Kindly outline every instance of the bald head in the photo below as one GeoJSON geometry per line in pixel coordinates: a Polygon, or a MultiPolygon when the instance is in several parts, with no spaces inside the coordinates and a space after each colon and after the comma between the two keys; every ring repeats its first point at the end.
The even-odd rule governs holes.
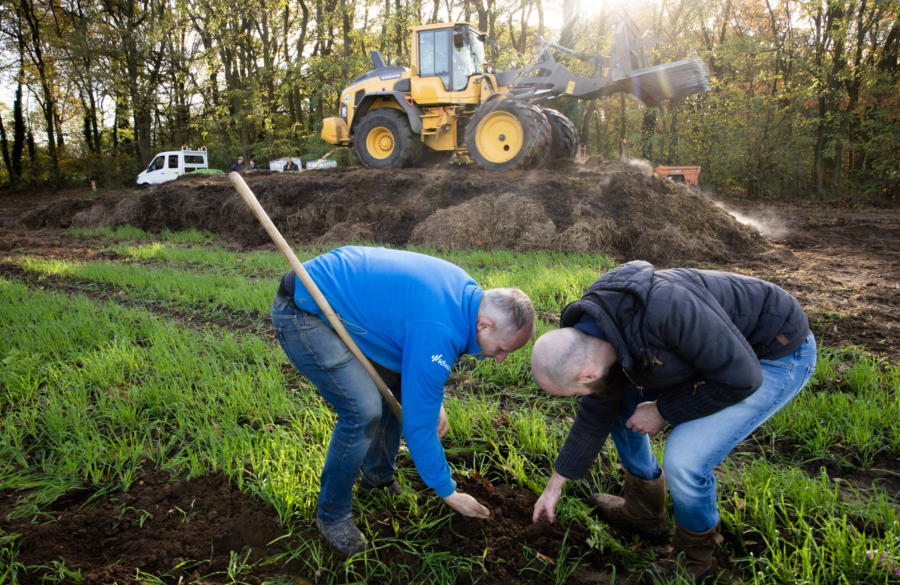
{"type": "Polygon", "coordinates": [[[537,383],[547,392],[558,395],[590,394],[590,385],[601,377],[617,359],[609,343],[570,327],[547,332],[535,342],[531,360],[532,373],[537,383]]]}

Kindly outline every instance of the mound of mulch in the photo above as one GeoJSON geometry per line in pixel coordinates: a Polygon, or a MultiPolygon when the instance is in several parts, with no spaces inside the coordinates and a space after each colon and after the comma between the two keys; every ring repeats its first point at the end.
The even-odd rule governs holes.
{"type": "MultiPolygon", "coordinates": [[[[134,583],[137,569],[152,575],[166,575],[172,582],[197,580],[203,575],[205,583],[229,582],[226,573],[232,551],[243,559],[249,550],[248,564],[285,551],[283,541],[271,544],[286,532],[271,504],[264,505],[236,488],[222,474],[210,475],[177,483],[166,483],[167,474],[145,475],[126,493],[120,493],[93,506],[81,507],[89,496],[87,491],[70,492],[53,505],[51,522],[45,517],[0,520],[0,528],[8,534],[20,534],[22,538],[17,562],[29,567],[38,566],[52,567],[53,562],[62,560],[67,567],[81,569],[82,585],[118,583],[134,583]],[[186,561],[191,561],[181,569],[175,568],[186,561]]],[[[54,571],[33,569],[26,575],[19,574],[19,583],[25,585],[41,583],[41,577],[54,571]]],[[[250,583],[260,583],[258,577],[267,573],[278,574],[281,567],[270,567],[254,571],[254,577],[244,578],[250,583]]]]}
{"type": "MultiPolygon", "coordinates": [[[[622,261],[642,259],[666,266],[687,261],[728,261],[752,251],[767,249],[768,244],[753,231],[687,188],[656,176],[647,165],[590,158],[584,165],[570,160],[555,161],[536,171],[493,172],[455,165],[447,168],[373,170],[357,168],[339,168],[298,173],[251,173],[243,175],[276,225],[289,240],[300,243],[325,244],[364,240],[398,245],[417,243],[445,249],[488,248],[606,253],[622,261]]],[[[213,231],[251,247],[271,244],[267,235],[225,175],[187,175],[149,191],[110,193],[88,201],[66,201],[31,212],[20,220],[29,227],[86,227],[130,225],[152,232],[193,228],[213,231]]]]}
{"type": "MultiPolygon", "coordinates": [[[[575,522],[550,524],[545,521],[533,523],[532,516],[537,497],[531,490],[502,484],[493,484],[481,478],[455,476],[459,490],[474,497],[491,511],[491,518],[487,520],[470,519],[454,513],[449,524],[440,530],[433,544],[436,551],[445,551],[462,557],[479,558],[484,556],[486,571],[477,568],[469,575],[459,575],[457,583],[501,584],[506,585],[521,583],[520,574],[528,575],[531,583],[553,582],[539,573],[551,574],[565,542],[569,559],[582,557],[580,565],[566,583],[609,583],[609,565],[616,565],[621,575],[623,567],[620,561],[601,555],[586,543],[590,533],[582,524],[575,522]]],[[[381,537],[394,537],[390,511],[371,514],[369,525],[377,528],[381,537]]],[[[405,565],[416,564],[416,558],[399,550],[387,549],[387,561],[405,565]]]]}

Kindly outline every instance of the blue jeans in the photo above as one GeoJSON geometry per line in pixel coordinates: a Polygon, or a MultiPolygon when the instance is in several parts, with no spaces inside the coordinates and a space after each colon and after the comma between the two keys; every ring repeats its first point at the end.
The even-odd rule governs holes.
{"type": "MultiPolygon", "coordinates": [[[[709,416],[678,425],[672,431],[666,441],[662,468],[665,472],[667,485],[672,497],[676,522],[684,528],[693,532],[705,531],[717,525],[720,517],[717,507],[716,479],[712,471],[736,446],[775,413],[786,405],[808,382],[814,373],[816,362],[816,342],[811,333],[803,345],[791,355],[775,361],[760,360],[763,373],[763,384],[757,391],[741,402],[709,416]]],[[[628,392],[620,408],[612,435],[623,466],[629,473],[644,479],[657,479],[661,472],[658,462],[651,450],[649,437],[630,430],[625,425],[639,404],[655,398],[644,389],[644,397],[635,390],[628,392]]]]}
{"type": "MultiPolygon", "coordinates": [[[[380,395],[371,377],[331,327],[317,316],[297,310],[287,297],[276,294],[271,313],[273,327],[280,344],[293,365],[301,374],[315,385],[323,397],[336,411],[338,419],[331,437],[320,480],[317,516],[323,524],[336,524],[351,518],[354,484],[361,468],[363,472],[363,482],[371,486],[382,486],[393,482],[402,428],[380,395]]],[[[373,363],[396,398],[400,401],[400,375],[373,363]]]]}

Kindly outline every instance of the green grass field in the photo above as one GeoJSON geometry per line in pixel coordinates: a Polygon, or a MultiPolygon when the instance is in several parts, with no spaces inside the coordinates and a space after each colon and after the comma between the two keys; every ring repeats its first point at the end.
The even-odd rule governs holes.
{"type": "MultiPolygon", "coordinates": [[[[274,252],[235,253],[218,246],[213,235],[197,232],[156,235],[123,228],[69,233],[73,241],[86,236],[101,255],[81,261],[32,257],[22,250],[2,261],[19,269],[0,279],[0,494],[15,495],[12,516],[42,522],[46,508],[73,487],[90,486],[95,501],[128,487],[148,468],[169,471],[176,480],[220,471],[242,490],[272,504],[294,540],[291,557],[302,564],[306,582],[456,582],[458,575],[486,565],[485,558],[452,556],[430,546],[452,511],[436,499],[400,502],[411,526],[402,539],[373,540],[379,551],[403,546],[417,561],[404,567],[385,563],[377,553],[365,559],[331,560],[309,528],[314,517],[319,475],[335,415],[309,384],[294,374],[264,321],[286,261],[274,252]]],[[[900,509],[897,502],[897,459],[900,448],[900,368],[856,351],[823,347],[812,384],[729,457],[719,472],[719,493],[727,551],[744,582],[798,584],[866,584],[900,582],[889,560],[900,566],[900,509]]],[[[464,358],[455,369],[446,401],[451,430],[443,443],[448,454],[459,456],[458,474],[501,472],[503,481],[540,493],[552,471],[551,464],[574,416],[575,401],[548,397],[534,384],[529,371],[530,344],[501,364],[464,358]]],[[[484,287],[517,286],[529,294],[542,317],[539,333],[554,327],[550,319],[614,262],[602,256],[499,252],[454,252],[414,249],[459,264],[484,287]]],[[[599,489],[614,489],[620,478],[611,442],[587,481],[570,482],[558,509],[562,522],[580,522],[590,530],[589,545],[617,561],[619,583],[649,559],[643,550],[592,519],[584,499],[599,489]]],[[[17,561],[21,539],[0,531],[0,585],[42,570],[17,561]]],[[[542,570],[519,574],[523,582],[565,582],[581,560],[564,552],[542,570]]],[[[72,572],[43,570],[45,582],[79,582],[72,572]]],[[[400,452],[403,483],[416,481],[406,453],[400,452]]],[[[383,502],[360,503],[357,518],[382,506],[383,502]]],[[[324,250],[297,250],[302,261],[324,250]]],[[[143,576],[148,582],[166,582],[167,576],[143,576]]],[[[655,449],[661,458],[663,439],[655,438],[655,449]]],[[[252,575],[254,566],[243,566],[241,575],[252,575]]]]}

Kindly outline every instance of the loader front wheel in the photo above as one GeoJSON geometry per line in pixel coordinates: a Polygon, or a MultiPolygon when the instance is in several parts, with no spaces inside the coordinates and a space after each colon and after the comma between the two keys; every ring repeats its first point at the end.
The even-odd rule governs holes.
{"type": "Polygon", "coordinates": [[[545,162],[563,158],[574,158],[577,152],[578,142],[579,138],[577,130],[572,122],[564,115],[557,110],[546,108],[540,109],[545,115],[550,123],[552,131],[551,142],[548,156],[545,162]]]}
{"type": "Polygon", "coordinates": [[[378,108],[365,114],[354,134],[353,141],[353,152],[362,165],[368,168],[382,169],[389,168],[400,168],[411,166],[417,159],[422,146],[420,139],[412,132],[409,122],[404,113],[391,108],[378,108]]]}
{"type": "Polygon", "coordinates": [[[498,99],[482,104],[469,119],[466,130],[466,139],[467,147],[472,158],[479,167],[491,170],[502,170],[533,169],[541,164],[549,151],[551,139],[551,127],[546,117],[537,107],[511,99],[498,99]]]}

